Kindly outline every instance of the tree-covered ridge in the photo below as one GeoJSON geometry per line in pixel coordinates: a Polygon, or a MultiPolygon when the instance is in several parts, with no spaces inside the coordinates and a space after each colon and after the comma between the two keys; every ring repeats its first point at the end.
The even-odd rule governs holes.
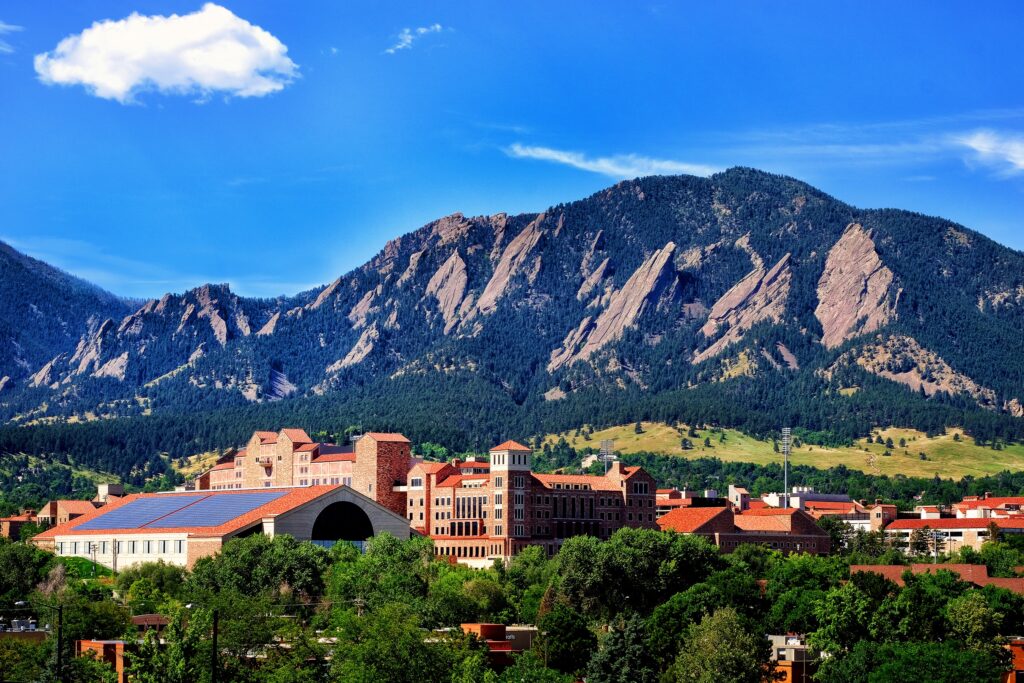
{"type": "MultiPolygon", "coordinates": [[[[247,300],[218,285],[162,298],[82,339],[86,348],[97,350],[85,372],[70,347],[39,387],[21,385],[0,392],[0,414],[34,433],[0,434],[1,447],[60,453],[71,434],[112,435],[114,456],[145,464],[161,450],[177,455],[236,442],[245,431],[281,422],[328,430],[342,423],[397,429],[460,448],[484,448],[494,439],[645,419],[723,424],[764,436],[786,423],[852,440],[879,424],[914,427],[933,434],[956,424],[985,439],[1021,439],[1024,389],[1024,340],[1016,331],[1024,321],[1024,256],[949,221],[900,211],[856,209],[795,180],[746,168],[707,177],[652,177],[623,182],[588,198],[520,216],[446,217],[392,241],[367,264],[316,290],[274,300],[247,300]],[[878,261],[879,287],[831,336],[844,342],[825,346],[820,283],[838,244],[856,224],[858,244],[878,261]],[[132,417],[130,428],[39,426],[72,414],[79,419],[132,417]],[[894,339],[913,339],[917,355],[902,352],[890,358],[865,358],[894,339]],[[179,418],[193,429],[145,435],[166,419],[199,412],[203,419],[179,418]],[[757,282],[774,271],[773,283],[757,282]]],[[[833,272],[840,294],[851,286],[833,272]]]]}

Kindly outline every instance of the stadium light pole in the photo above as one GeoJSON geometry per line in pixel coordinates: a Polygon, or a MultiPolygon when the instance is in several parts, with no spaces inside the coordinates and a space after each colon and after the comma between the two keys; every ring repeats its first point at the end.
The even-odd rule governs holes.
{"type": "MultiPolygon", "coordinates": [[[[36,606],[57,612],[56,649],[56,676],[58,681],[62,682],[66,680],[63,664],[63,605],[59,604],[55,605],[51,605],[46,603],[41,603],[36,606]]],[[[26,607],[30,604],[25,601],[15,601],[15,607],[26,607]]]]}

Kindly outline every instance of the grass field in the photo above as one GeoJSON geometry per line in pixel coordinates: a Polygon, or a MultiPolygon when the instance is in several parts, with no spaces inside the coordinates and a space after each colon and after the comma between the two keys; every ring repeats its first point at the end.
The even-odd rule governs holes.
{"type": "MultiPolygon", "coordinates": [[[[1007,470],[1024,470],[1024,445],[1012,444],[999,451],[976,445],[973,438],[951,428],[946,435],[929,439],[924,433],[909,429],[890,428],[877,430],[874,434],[893,439],[894,447],[890,456],[883,456],[887,448],[882,444],[868,444],[865,438],[848,448],[829,448],[805,445],[793,450],[790,463],[825,468],[841,465],[873,474],[953,478],[957,479],[966,475],[981,476],[1007,470]],[[898,447],[901,439],[906,441],[905,449],[898,447]],[[921,460],[920,453],[925,453],[927,460],[921,460]],[[961,438],[958,442],[954,437],[958,432],[961,438]]],[[[554,444],[562,435],[574,448],[597,447],[602,439],[614,439],[615,450],[621,453],[650,452],[667,454],[690,458],[715,457],[723,460],[764,464],[781,461],[781,454],[774,453],[772,441],[760,441],[733,430],[723,430],[725,441],[720,443],[720,435],[705,429],[699,429],[697,438],[689,437],[695,448],[684,452],[681,447],[681,438],[686,435],[687,428],[680,434],[676,429],[662,423],[642,423],[643,433],[637,435],[632,424],[595,431],[589,441],[571,431],[549,435],[544,440],[554,444]],[[711,438],[711,447],[703,447],[704,438],[711,438]]]]}

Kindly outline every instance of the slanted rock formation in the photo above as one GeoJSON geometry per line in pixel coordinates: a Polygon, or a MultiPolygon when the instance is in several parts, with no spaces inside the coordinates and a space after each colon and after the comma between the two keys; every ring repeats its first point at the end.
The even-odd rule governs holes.
{"type": "Polygon", "coordinates": [[[560,348],[553,350],[547,367],[550,372],[579,360],[586,360],[603,347],[620,338],[625,330],[633,326],[646,310],[655,305],[666,290],[674,285],[676,275],[672,260],[677,247],[672,241],[655,251],[630,277],[620,290],[613,293],[606,308],[596,317],[588,316],[573,330],[568,334],[560,348]]]}
{"type": "Polygon", "coordinates": [[[895,286],[893,272],[883,264],[871,235],[860,224],[852,223],[846,229],[842,236],[830,251],[817,288],[818,302],[815,313],[823,328],[822,343],[828,348],[834,348],[851,338],[876,331],[896,318],[898,301],[902,290],[895,286]]]}
{"type": "Polygon", "coordinates": [[[771,269],[766,271],[760,257],[752,258],[756,268],[730,289],[713,305],[708,318],[701,331],[705,337],[710,338],[725,330],[724,334],[707,348],[694,356],[693,363],[697,364],[715,356],[728,346],[740,340],[744,332],[756,324],[768,320],[780,322],[783,318],[792,280],[790,265],[790,255],[786,254],[771,269]]]}

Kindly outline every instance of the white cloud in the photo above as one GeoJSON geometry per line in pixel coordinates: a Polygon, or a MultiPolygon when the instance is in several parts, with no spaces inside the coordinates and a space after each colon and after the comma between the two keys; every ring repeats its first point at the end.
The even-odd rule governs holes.
{"type": "Polygon", "coordinates": [[[978,130],[973,132],[952,137],[954,143],[973,151],[974,159],[982,163],[995,167],[1005,174],[1011,175],[1024,171],[1024,136],[1016,134],[1003,134],[988,130],[978,130]]]}
{"type": "Polygon", "coordinates": [[[719,169],[707,165],[690,163],[672,160],[657,159],[631,154],[590,158],[581,153],[536,146],[527,146],[516,143],[506,148],[506,153],[513,158],[526,158],[547,161],[566,165],[579,169],[621,179],[652,175],[675,174],[710,175],[719,169]]]}
{"type": "MultiPolygon", "coordinates": [[[[21,26],[13,25],[0,20],[0,36],[23,30],[21,26]]],[[[13,46],[5,40],[0,37],[0,54],[10,54],[14,52],[13,46]]]]}
{"type": "Polygon", "coordinates": [[[440,24],[436,23],[426,27],[420,27],[413,29],[409,28],[405,28],[398,34],[397,41],[393,46],[384,51],[388,54],[395,54],[397,51],[411,48],[415,40],[427,34],[440,32],[444,29],[440,24]]]}
{"type": "Polygon", "coordinates": [[[130,103],[139,91],[154,90],[164,93],[207,96],[217,92],[240,97],[256,97],[279,91],[297,76],[298,67],[287,55],[287,47],[273,35],[213,3],[207,3],[198,11],[187,15],[145,16],[134,13],[125,19],[98,21],[80,33],[63,39],[52,52],[35,55],[35,68],[41,80],[46,84],[82,85],[97,97],[130,103]]]}

